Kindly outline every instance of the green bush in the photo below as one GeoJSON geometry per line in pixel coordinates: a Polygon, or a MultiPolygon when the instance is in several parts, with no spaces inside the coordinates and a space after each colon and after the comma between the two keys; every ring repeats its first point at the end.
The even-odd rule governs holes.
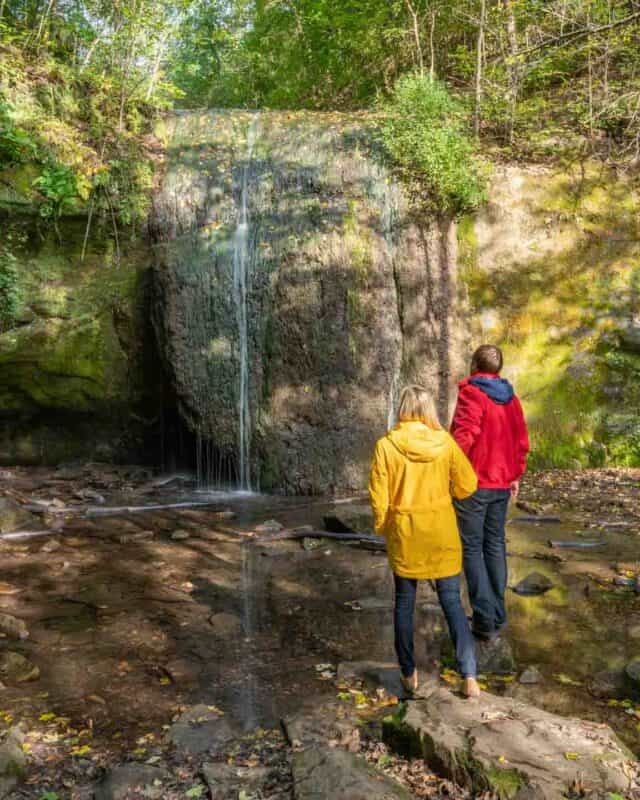
{"type": "Polygon", "coordinates": [[[461,108],[442,83],[420,75],[408,75],[397,82],[390,100],[385,104],[383,121],[381,127],[381,140],[386,152],[399,170],[414,186],[414,196],[420,205],[435,212],[457,216],[475,209],[485,200],[485,181],[470,138],[465,132],[465,120],[461,108]]]}
{"type": "Polygon", "coordinates": [[[34,185],[44,198],[44,202],[40,205],[40,213],[42,217],[58,219],[68,205],[72,204],[74,200],[78,195],[78,184],[75,172],[67,166],[58,164],[45,167],[40,177],[34,181],[34,185]]]}
{"type": "Polygon", "coordinates": [[[21,128],[14,125],[9,114],[10,106],[0,99],[0,168],[24,162],[37,156],[38,149],[36,143],[28,132],[21,128]]]}

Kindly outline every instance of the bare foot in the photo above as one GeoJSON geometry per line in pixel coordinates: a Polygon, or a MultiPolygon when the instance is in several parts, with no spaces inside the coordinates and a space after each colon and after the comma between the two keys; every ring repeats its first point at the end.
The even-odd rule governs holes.
{"type": "Polygon", "coordinates": [[[411,695],[417,690],[418,686],[418,674],[416,669],[410,677],[401,676],[401,682],[403,687],[407,694],[411,695]]]}
{"type": "Polygon", "coordinates": [[[471,677],[467,677],[464,681],[463,694],[468,698],[476,698],[480,696],[481,691],[476,679],[477,678],[471,677]]]}

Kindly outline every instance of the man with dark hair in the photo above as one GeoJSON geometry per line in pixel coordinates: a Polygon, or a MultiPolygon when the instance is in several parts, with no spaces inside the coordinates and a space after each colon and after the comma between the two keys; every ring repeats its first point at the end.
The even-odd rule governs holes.
{"type": "Polygon", "coordinates": [[[503,363],[502,351],[494,345],[483,345],[474,352],[471,363],[471,376],[459,383],[459,397],[452,424],[452,435],[470,460],[478,476],[478,490],[467,499],[455,502],[458,524],[463,545],[464,567],[473,613],[473,631],[477,638],[488,640],[493,639],[506,624],[505,595],[507,574],[505,525],[509,499],[517,497],[520,479],[525,471],[529,443],[526,424],[521,405],[510,383],[499,376],[503,363]]]}

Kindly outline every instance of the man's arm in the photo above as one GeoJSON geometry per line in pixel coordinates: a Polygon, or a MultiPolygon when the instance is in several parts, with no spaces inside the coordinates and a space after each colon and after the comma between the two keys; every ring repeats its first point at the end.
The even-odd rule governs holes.
{"type": "Polygon", "coordinates": [[[389,497],[388,476],[384,451],[382,441],[379,441],[376,446],[372,463],[371,468],[369,484],[369,493],[370,501],[374,516],[375,533],[384,534],[384,525],[387,515],[389,503],[389,497]]]}
{"type": "Polygon", "coordinates": [[[517,499],[520,488],[520,480],[526,471],[527,465],[527,457],[530,447],[527,426],[522,407],[518,398],[514,397],[515,408],[516,412],[517,438],[516,443],[517,449],[518,477],[511,484],[511,495],[513,500],[517,499]]]}
{"type": "Polygon", "coordinates": [[[460,391],[451,429],[451,433],[465,455],[469,456],[474,444],[481,432],[481,428],[484,411],[482,401],[477,391],[465,386],[460,391]]]}
{"type": "Polygon", "coordinates": [[[527,458],[530,448],[527,426],[522,407],[518,398],[514,396],[514,401],[516,405],[518,432],[517,442],[518,452],[519,478],[526,472],[527,464],[527,458]]]}

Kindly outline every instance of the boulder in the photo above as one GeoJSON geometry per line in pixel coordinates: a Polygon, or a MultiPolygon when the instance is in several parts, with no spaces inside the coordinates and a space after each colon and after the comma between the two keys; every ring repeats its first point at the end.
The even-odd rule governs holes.
{"type": "Polygon", "coordinates": [[[517,666],[511,645],[504,637],[500,636],[490,641],[478,640],[476,645],[477,663],[477,668],[480,673],[484,672],[493,674],[504,675],[512,674],[517,671],[517,666]]]}
{"type": "Polygon", "coordinates": [[[359,505],[346,505],[335,508],[331,513],[327,514],[323,517],[324,526],[327,531],[339,533],[374,533],[374,528],[373,515],[369,506],[364,504],[359,505]]]}
{"type": "Polygon", "coordinates": [[[408,703],[404,717],[399,715],[385,720],[384,731],[386,741],[402,751],[422,756],[431,768],[478,794],[489,791],[502,798],[518,800],[534,797],[544,800],[557,800],[568,792],[574,781],[579,782],[587,795],[591,792],[627,794],[631,782],[639,779],[638,764],[609,727],[572,718],[564,718],[510,698],[499,697],[484,693],[475,701],[463,700],[435,683],[424,698],[408,703]]]}
{"type": "Polygon", "coordinates": [[[169,776],[166,771],[158,767],[148,765],[131,763],[114,767],[108,770],[102,780],[95,789],[94,796],[95,800],[127,800],[132,797],[143,797],[149,800],[159,799],[166,796],[166,788],[162,786],[169,776]]]}
{"type": "Polygon", "coordinates": [[[597,673],[588,681],[588,686],[589,690],[594,696],[602,698],[614,698],[624,696],[627,689],[627,684],[625,670],[620,669],[618,670],[604,670],[597,673]]]}
{"type": "Polygon", "coordinates": [[[6,797],[17,785],[25,775],[26,757],[22,747],[24,739],[23,731],[17,726],[8,731],[0,746],[0,798],[6,797]]]}
{"type": "Polygon", "coordinates": [[[293,753],[292,768],[294,784],[294,795],[297,800],[409,800],[410,795],[406,789],[388,777],[377,772],[361,757],[345,751],[324,746],[311,748],[293,753]]]}
{"type": "Polygon", "coordinates": [[[187,755],[199,755],[205,753],[211,753],[220,752],[234,736],[235,732],[229,723],[219,712],[213,711],[206,705],[196,705],[183,713],[180,717],[170,728],[168,734],[170,740],[181,753],[187,755]]]}

